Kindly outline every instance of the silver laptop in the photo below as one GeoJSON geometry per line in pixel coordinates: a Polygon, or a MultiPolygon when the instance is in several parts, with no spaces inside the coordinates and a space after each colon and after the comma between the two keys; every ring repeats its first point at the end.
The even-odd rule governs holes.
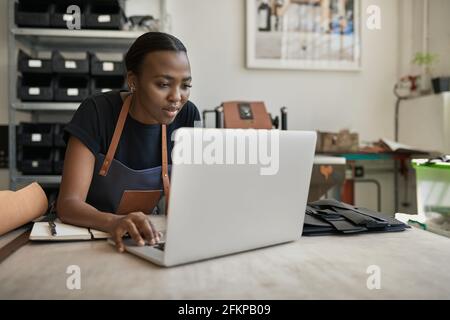
{"type": "Polygon", "coordinates": [[[304,131],[182,128],[176,130],[172,138],[175,144],[172,154],[172,163],[170,201],[163,244],[139,246],[131,239],[125,239],[125,250],[161,266],[172,266],[298,240],[302,232],[316,142],[316,133],[304,131]]]}

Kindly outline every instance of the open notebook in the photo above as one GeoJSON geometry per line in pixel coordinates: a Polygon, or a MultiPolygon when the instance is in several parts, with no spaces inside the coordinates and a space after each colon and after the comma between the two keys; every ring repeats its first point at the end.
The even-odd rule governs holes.
{"type": "Polygon", "coordinates": [[[428,151],[419,149],[415,147],[409,146],[401,143],[386,139],[381,139],[380,142],[388,151],[395,152],[407,153],[416,154],[425,154],[429,153],[428,151]]]}
{"type": "Polygon", "coordinates": [[[52,236],[52,228],[48,222],[35,222],[32,229],[29,239],[32,240],[39,240],[50,241],[54,240],[58,241],[65,240],[82,240],[101,239],[105,239],[110,237],[109,233],[104,232],[97,230],[89,228],[80,227],[62,223],[57,219],[54,223],[54,230],[56,233],[52,236]]]}

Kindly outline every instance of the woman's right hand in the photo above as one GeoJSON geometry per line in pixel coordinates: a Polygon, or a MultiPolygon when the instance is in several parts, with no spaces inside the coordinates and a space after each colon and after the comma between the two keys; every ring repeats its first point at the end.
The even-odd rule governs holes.
{"type": "Polygon", "coordinates": [[[143,212],[133,212],[123,216],[119,217],[113,220],[109,229],[109,231],[114,241],[119,252],[124,252],[123,236],[128,233],[139,246],[145,245],[145,241],[151,245],[157,244],[160,241],[161,233],[157,231],[153,224],[143,212]]]}

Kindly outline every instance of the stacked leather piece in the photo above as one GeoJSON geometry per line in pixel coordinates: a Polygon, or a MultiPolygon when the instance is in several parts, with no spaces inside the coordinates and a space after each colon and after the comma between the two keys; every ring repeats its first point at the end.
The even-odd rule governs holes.
{"type": "Polygon", "coordinates": [[[311,235],[350,234],[366,232],[391,232],[404,231],[409,226],[385,214],[374,211],[364,208],[356,207],[331,199],[329,200],[321,200],[307,204],[303,231],[303,235],[311,235]]]}

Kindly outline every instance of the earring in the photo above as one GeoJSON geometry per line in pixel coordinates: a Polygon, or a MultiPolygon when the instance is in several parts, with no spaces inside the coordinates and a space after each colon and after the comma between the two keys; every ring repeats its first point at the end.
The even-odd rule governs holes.
{"type": "Polygon", "coordinates": [[[135,86],[133,85],[131,85],[130,90],[131,88],[131,93],[134,93],[135,91],[135,86]]]}

